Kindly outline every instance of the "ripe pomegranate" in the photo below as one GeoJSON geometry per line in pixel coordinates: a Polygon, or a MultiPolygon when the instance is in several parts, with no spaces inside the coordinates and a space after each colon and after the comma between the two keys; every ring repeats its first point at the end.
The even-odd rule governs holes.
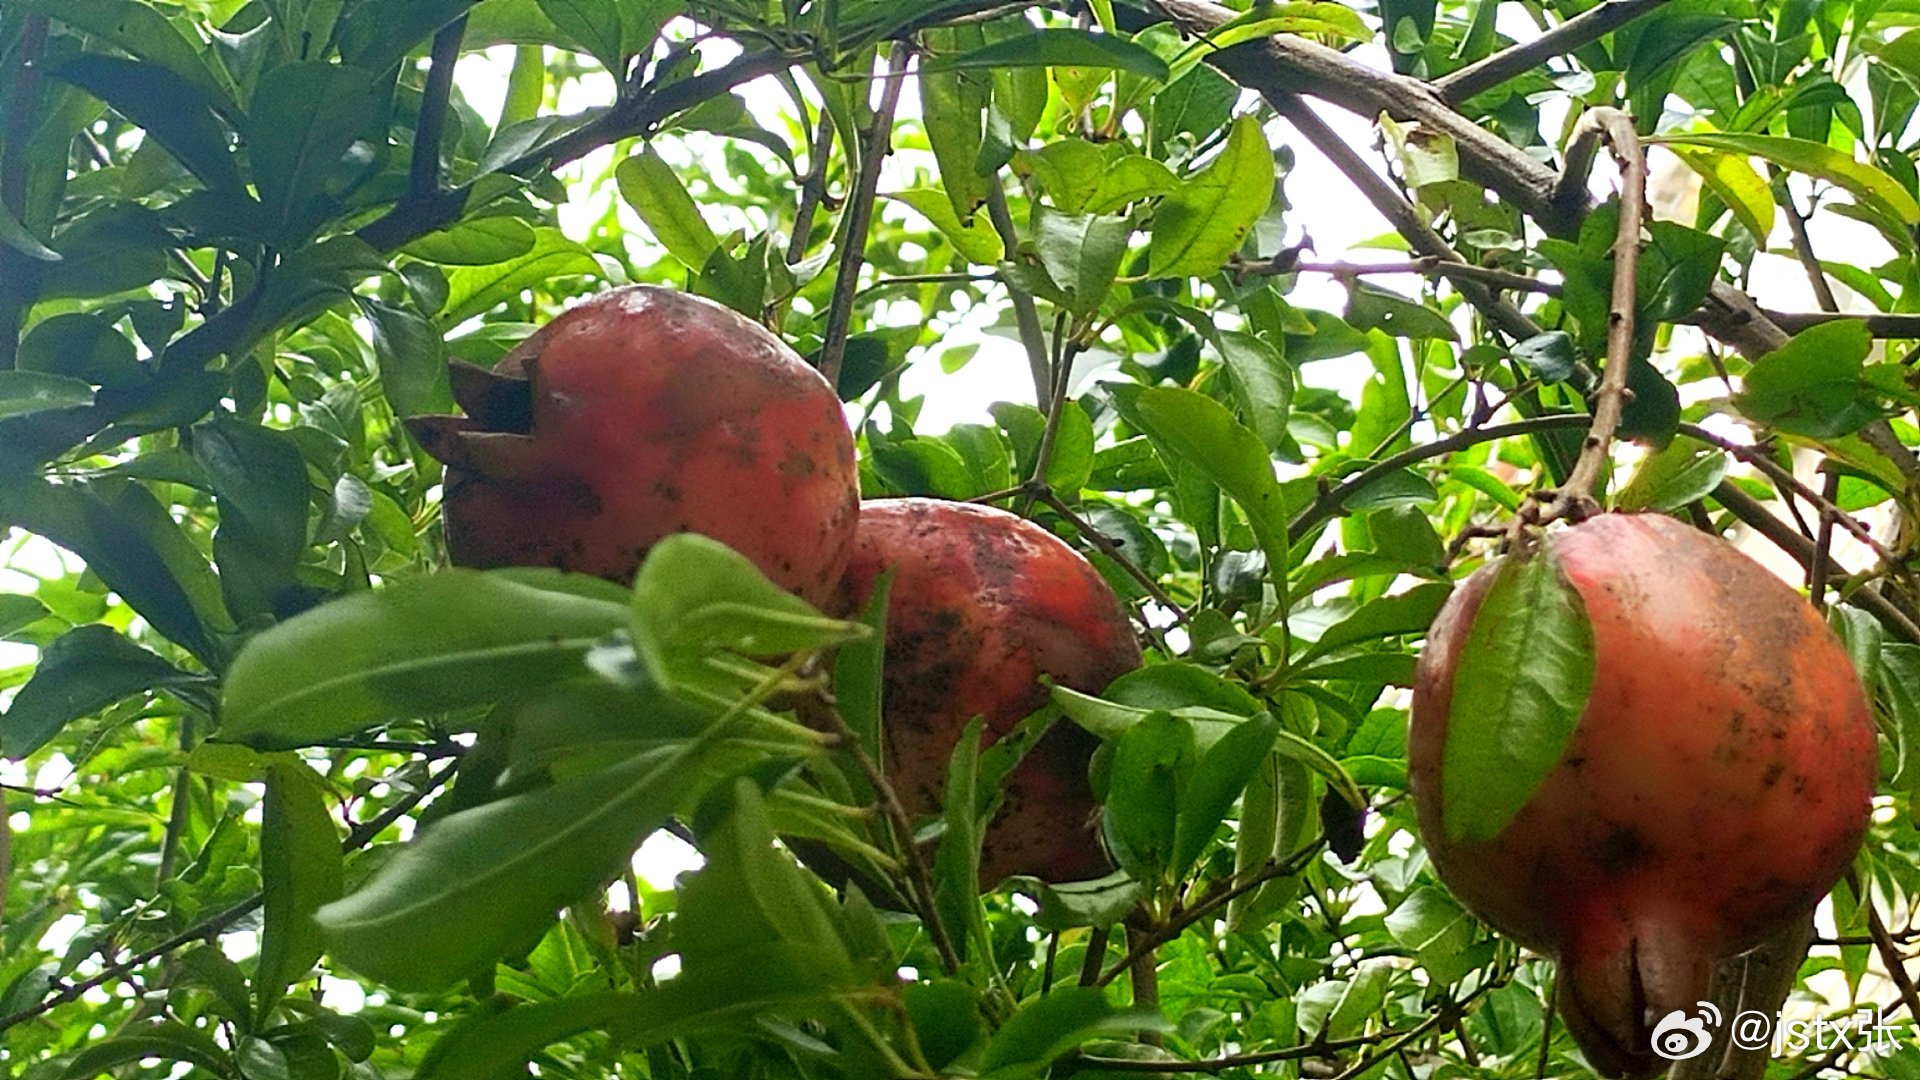
{"type": "MultiPolygon", "coordinates": [[[[1096,570],[1066,543],[1017,515],[982,506],[910,498],[874,500],[862,504],[855,546],[837,602],[844,611],[858,609],[883,571],[895,570],[888,604],[883,693],[885,769],[909,814],[937,814],[951,754],[971,717],[984,716],[985,739],[990,743],[1047,702],[1049,692],[1041,677],[1086,693],[1099,693],[1116,677],[1141,665],[1141,655],[1124,608],[1096,570]]],[[[981,861],[981,882],[993,884],[1012,874],[1028,874],[1050,881],[1078,880],[1107,873],[1109,864],[1100,843],[1087,765],[1099,739],[1064,720],[1050,729],[1006,779],[1001,809],[986,831],[981,861]]]]}
{"type": "Polygon", "coordinates": [[[465,566],[549,565],[629,583],[649,547],[671,533],[691,531],[720,540],[750,558],[773,580],[816,604],[829,598],[851,548],[859,503],[854,448],[837,396],[826,380],[768,330],[715,303],[665,288],[633,285],[604,292],[568,310],[530,336],[491,370],[455,364],[453,390],[468,417],[418,417],[408,426],[426,449],[448,465],[444,489],[445,532],[452,561],[465,566]]]}
{"type": "Polygon", "coordinates": [[[1609,514],[1560,532],[1547,542],[1592,622],[1596,666],[1591,694],[1562,757],[1504,831],[1484,842],[1450,841],[1441,823],[1442,764],[1454,682],[1471,625],[1493,579],[1489,567],[1468,580],[1438,613],[1418,668],[1409,741],[1410,780],[1422,835],[1441,879],[1481,918],[1524,945],[1558,958],[1558,1007],[1591,1063],[1608,1075],[1649,1076],[1668,1063],[1651,1052],[1651,1028],[1671,1010],[1696,1011],[1717,961],[1752,947],[1790,920],[1803,919],[1850,864],[1864,833],[1877,772],[1875,731],[1858,678],[1841,645],[1801,596],[1725,542],[1664,516],[1609,514]]]}

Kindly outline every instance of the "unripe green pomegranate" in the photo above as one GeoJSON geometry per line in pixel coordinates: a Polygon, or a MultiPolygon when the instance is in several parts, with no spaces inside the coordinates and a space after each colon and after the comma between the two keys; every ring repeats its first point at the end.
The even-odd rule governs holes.
{"type": "Polygon", "coordinates": [[[696,532],[722,541],[753,560],[773,580],[816,604],[825,601],[838,581],[851,547],[859,497],[853,443],[837,396],[825,379],[765,328],[711,301],[653,285],[613,289],[576,305],[533,334],[491,371],[456,364],[453,388],[468,417],[419,417],[408,426],[425,448],[448,465],[443,494],[446,541],[455,564],[483,568],[517,565],[553,566],[629,583],[649,547],[672,532],[696,532]]]}
{"type": "Polygon", "coordinates": [[[1590,1061],[1606,1075],[1650,1076],[1668,1064],[1650,1046],[1653,1027],[1672,1010],[1695,1011],[1718,961],[1744,951],[1793,920],[1804,920],[1852,861],[1865,830],[1877,773],[1876,734],[1859,680],[1841,644],[1801,596],[1725,542],[1665,516],[1608,514],[1554,534],[1546,541],[1592,624],[1595,667],[1591,693],[1563,754],[1523,807],[1498,834],[1483,842],[1452,840],[1442,825],[1442,768],[1455,680],[1473,623],[1493,579],[1490,567],[1473,576],[1448,600],[1433,625],[1417,671],[1409,745],[1410,781],[1422,836],[1440,877],[1477,916],[1522,944],[1558,959],[1558,1008],[1590,1061]]]}
{"type": "MultiPolygon", "coordinates": [[[[1124,607],[1091,564],[1056,536],[1016,515],[988,507],[923,499],[882,499],[862,504],[854,550],[837,603],[845,611],[862,605],[881,573],[894,569],[887,616],[883,697],[885,769],[909,814],[939,813],[950,757],[971,717],[983,716],[985,741],[997,739],[1049,700],[1043,674],[1062,686],[1097,695],[1116,677],[1141,665],[1141,655],[1124,607]]],[[[980,877],[989,886],[1015,873],[1061,882],[1099,876],[1111,869],[1101,844],[1087,766],[1099,739],[1064,720],[1050,729],[1006,779],[1001,809],[985,832],[980,877]]]]}

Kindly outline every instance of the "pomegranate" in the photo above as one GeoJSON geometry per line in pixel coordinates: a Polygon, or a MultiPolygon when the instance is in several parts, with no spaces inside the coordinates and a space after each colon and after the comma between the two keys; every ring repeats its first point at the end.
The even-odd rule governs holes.
{"type": "Polygon", "coordinates": [[[1875,730],[1859,680],[1841,644],[1799,594],[1720,539],[1659,515],[1600,515],[1546,541],[1592,624],[1595,666],[1592,690],[1563,754],[1515,817],[1489,841],[1453,841],[1441,825],[1442,762],[1454,682],[1471,626],[1493,579],[1484,568],[1451,597],[1434,622],[1418,669],[1409,742],[1410,778],[1420,830],[1439,876],[1473,912],[1521,944],[1558,958],[1557,1005],[1592,1065],[1609,1075],[1649,1076],[1666,1065],[1649,1043],[1654,1025],[1672,1010],[1696,1011],[1717,961],[1752,947],[1791,920],[1804,919],[1850,863],[1864,834],[1877,773],[1875,730]]]}
{"type": "MultiPolygon", "coordinates": [[[[883,690],[885,770],[909,814],[937,814],[952,751],[972,716],[983,716],[986,741],[998,738],[1048,701],[1049,692],[1041,677],[1086,693],[1100,693],[1112,679],[1141,665],[1141,655],[1124,608],[1094,567],[1060,539],[1017,515],[982,506],[910,498],[867,501],[861,508],[856,543],[838,601],[844,611],[858,609],[883,571],[895,570],[888,607],[883,690]]],[[[1079,880],[1108,872],[1109,863],[1100,842],[1087,765],[1099,739],[1063,721],[1049,730],[1005,780],[1001,809],[985,831],[980,880],[991,885],[1013,874],[1029,874],[1050,881],[1079,880]]]]}
{"type": "Polygon", "coordinates": [[[628,583],[651,544],[674,532],[697,532],[722,541],[753,560],[771,579],[816,604],[828,599],[850,552],[859,502],[854,447],[837,395],[823,378],[769,331],[719,304],[665,288],[633,285],[604,292],[568,310],[530,336],[491,371],[456,363],[452,385],[467,417],[418,417],[408,426],[426,449],[448,465],[444,489],[445,532],[452,561],[465,566],[548,565],[628,583]]]}

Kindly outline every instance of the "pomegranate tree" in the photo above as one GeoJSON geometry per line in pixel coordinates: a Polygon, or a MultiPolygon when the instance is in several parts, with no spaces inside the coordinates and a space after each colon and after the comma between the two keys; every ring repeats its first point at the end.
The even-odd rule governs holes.
{"type": "Polygon", "coordinates": [[[1421,832],[1439,875],[1475,914],[1522,944],[1557,957],[1559,1010],[1593,1065],[1611,1075],[1648,1075],[1665,1065],[1648,1041],[1659,1018],[1705,999],[1714,965],[1809,913],[1851,862],[1865,830],[1876,777],[1876,735],[1858,678],[1839,642],[1800,595],[1720,539],[1659,515],[1603,515],[1552,536],[1534,558],[1552,558],[1591,622],[1593,673],[1590,693],[1561,754],[1515,815],[1488,838],[1463,837],[1446,822],[1444,765],[1457,675],[1474,658],[1472,631],[1494,579],[1494,567],[1481,570],[1453,595],[1435,621],[1418,670],[1409,743],[1410,779],[1421,832]]]}
{"type": "Polygon", "coordinates": [[[602,293],[568,310],[526,339],[491,370],[456,364],[453,390],[467,417],[416,417],[408,426],[426,449],[448,465],[443,494],[446,539],[453,562],[466,566],[548,565],[628,583],[651,544],[674,532],[696,532],[720,540],[749,557],[773,580],[816,604],[825,600],[838,580],[852,543],[858,498],[853,442],[836,394],[823,377],[765,328],[713,302],[656,286],[631,286],[602,293]]]}
{"type": "MultiPolygon", "coordinates": [[[[885,769],[909,814],[938,813],[950,757],[970,719],[982,716],[987,741],[1000,737],[1049,700],[1042,676],[1075,690],[1098,694],[1114,678],[1141,665],[1141,654],[1122,605],[1096,570],[1066,543],[1017,515],[987,507],[922,499],[884,499],[863,503],[854,550],[837,603],[849,611],[864,602],[881,573],[894,570],[887,614],[883,695],[885,769]]],[[[985,832],[980,879],[989,884],[1019,872],[1058,882],[1097,876],[1110,869],[1100,842],[1087,765],[1098,739],[1070,723],[1057,723],[1030,751],[1003,784],[1001,808],[985,832]]]]}

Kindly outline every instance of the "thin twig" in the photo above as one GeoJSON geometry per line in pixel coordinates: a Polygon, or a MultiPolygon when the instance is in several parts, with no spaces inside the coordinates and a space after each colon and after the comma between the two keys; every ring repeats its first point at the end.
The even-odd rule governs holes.
{"type": "Polygon", "coordinates": [[[1463,262],[1448,262],[1431,255],[1401,262],[1376,264],[1296,261],[1289,268],[1271,269],[1257,262],[1229,266],[1239,276],[1258,276],[1263,274],[1301,272],[1320,273],[1343,279],[1369,275],[1407,273],[1479,281],[1498,289],[1508,289],[1558,297],[1563,291],[1563,285],[1527,275],[1463,262]]]}
{"type": "Polygon", "coordinates": [[[1037,485],[1029,488],[1030,493],[1071,524],[1088,542],[1118,565],[1146,590],[1154,601],[1172,614],[1177,621],[1183,624],[1189,620],[1186,612],[1168,595],[1157,581],[1129,557],[1108,537],[1077,513],[1046,485],[1037,485]]]}
{"type": "Polygon", "coordinates": [[[1595,394],[1591,425],[1572,473],[1534,520],[1542,524],[1562,517],[1581,518],[1595,505],[1597,486],[1628,398],[1627,381],[1634,346],[1636,293],[1641,231],[1646,212],[1647,164],[1630,116],[1612,108],[1596,108],[1586,113],[1581,122],[1601,131],[1622,173],[1619,223],[1613,251],[1614,269],[1608,323],[1606,362],[1600,386],[1595,394]]]}
{"type": "Polygon", "coordinates": [[[1405,1035],[1409,1029],[1385,1030],[1374,1035],[1332,1040],[1319,1039],[1299,1046],[1279,1050],[1243,1053],[1191,1061],[1140,1060],[1081,1055],[1068,1059],[1073,1064],[1106,1072],[1153,1072],[1158,1073],[1213,1072],[1329,1056],[1340,1051],[1373,1046],[1405,1035]]]}
{"type": "Polygon", "coordinates": [[[808,170],[800,185],[800,197],[786,257],[788,265],[795,265],[802,261],[811,242],[811,234],[817,210],[826,199],[827,175],[836,130],[830,111],[821,108],[808,158],[808,170]]]}
{"type": "Polygon", "coordinates": [[[818,710],[818,716],[840,740],[840,748],[848,753],[874,790],[881,810],[896,837],[901,859],[908,872],[909,884],[922,919],[948,973],[957,972],[960,966],[959,954],[939,912],[930,873],[915,841],[911,820],[891,783],[837,707],[829,706],[818,710]]]}
{"type": "Polygon", "coordinates": [[[1509,48],[1434,81],[1433,86],[1446,101],[1458,103],[1543,66],[1548,60],[1577,50],[1661,6],[1667,0],[1608,0],[1529,41],[1509,48]]]}
{"type": "MultiPolygon", "coordinates": [[[[1807,571],[1808,598],[1816,610],[1825,612],[1827,584],[1831,563],[1831,550],[1835,520],[1834,514],[1823,506],[1819,513],[1819,524],[1812,566],[1807,571]]],[[[1840,474],[1833,470],[1826,470],[1822,496],[1824,502],[1832,506],[1838,494],[1840,474]]]]}
{"type": "Polygon", "coordinates": [[[1856,874],[1849,877],[1862,904],[1867,908],[1869,932],[1882,962],[1899,993],[1901,1001],[1912,1019],[1920,1020],[1920,993],[1906,967],[1906,963],[1872,899],[1866,884],[1860,881],[1856,874]]]}
{"type": "Polygon", "coordinates": [[[1291,520],[1287,535],[1298,540],[1340,512],[1346,499],[1377,480],[1414,464],[1482,443],[1510,437],[1577,429],[1588,425],[1590,418],[1583,414],[1568,413],[1535,417],[1505,424],[1468,428],[1450,436],[1403,451],[1352,474],[1338,484],[1324,491],[1291,520]]]}
{"type": "Polygon", "coordinates": [[[1322,835],[1285,858],[1270,859],[1240,881],[1229,886],[1210,890],[1191,906],[1176,908],[1162,924],[1144,933],[1128,936],[1129,950],[1123,959],[1105,970],[1097,981],[1102,985],[1109,983],[1164,944],[1175,939],[1188,928],[1229,904],[1232,900],[1249,893],[1270,881],[1299,874],[1326,845],[1322,835]]]}
{"type": "Polygon", "coordinates": [[[850,329],[860,270],[865,262],[865,247],[875,207],[882,165],[890,151],[893,122],[902,89],[904,72],[911,56],[910,46],[900,41],[890,50],[881,91],[881,99],[866,132],[855,185],[844,212],[845,227],[836,281],[828,313],[818,368],[830,384],[837,386],[850,329]]]}
{"type": "MultiPolygon", "coordinates": [[[[1279,112],[1354,185],[1405,239],[1418,255],[1435,258],[1442,266],[1468,265],[1461,255],[1423,219],[1419,211],[1391,184],[1381,177],[1352,147],[1326,124],[1298,94],[1268,91],[1266,96],[1279,112]]],[[[1472,276],[1447,277],[1474,308],[1480,311],[1499,332],[1517,341],[1538,334],[1538,327],[1522,311],[1472,276]]]]}

